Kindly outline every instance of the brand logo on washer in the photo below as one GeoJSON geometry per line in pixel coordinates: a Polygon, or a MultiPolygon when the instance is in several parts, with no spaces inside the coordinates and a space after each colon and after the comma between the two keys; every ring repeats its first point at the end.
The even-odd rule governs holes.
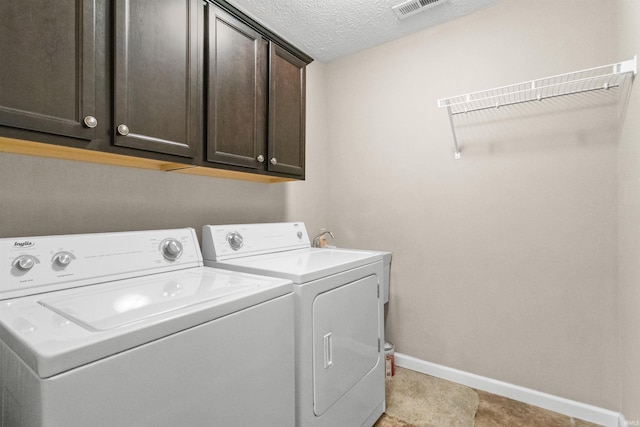
{"type": "Polygon", "coordinates": [[[14,247],[20,247],[22,248],[27,247],[31,247],[35,245],[36,244],[32,242],[27,240],[28,241],[18,241],[14,242],[14,247]]]}

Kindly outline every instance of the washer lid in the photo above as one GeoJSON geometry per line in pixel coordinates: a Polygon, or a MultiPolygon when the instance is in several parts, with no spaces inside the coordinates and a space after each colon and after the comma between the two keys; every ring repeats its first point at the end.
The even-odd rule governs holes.
{"type": "Polygon", "coordinates": [[[383,259],[382,253],[368,251],[321,248],[307,248],[302,249],[235,259],[213,263],[205,259],[205,264],[251,273],[260,274],[284,278],[299,284],[305,283],[378,261],[383,259]]]}
{"type": "Polygon", "coordinates": [[[202,267],[166,273],[38,295],[0,301],[0,338],[32,368],[42,379],[167,336],[292,292],[291,281],[202,267]]]}
{"type": "Polygon", "coordinates": [[[238,294],[244,294],[258,289],[264,283],[254,280],[243,280],[239,277],[226,274],[213,278],[210,274],[196,274],[188,272],[178,277],[162,279],[153,279],[133,284],[125,283],[99,288],[93,287],[79,294],[63,295],[55,294],[39,299],[38,303],[67,319],[93,332],[110,330],[174,311],[188,308],[238,294]]]}

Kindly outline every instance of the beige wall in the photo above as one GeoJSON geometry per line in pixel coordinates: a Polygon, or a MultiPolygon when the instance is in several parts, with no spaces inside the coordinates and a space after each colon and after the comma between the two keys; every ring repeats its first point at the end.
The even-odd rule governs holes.
{"type": "MultiPolygon", "coordinates": [[[[622,400],[621,411],[629,421],[640,422],[640,260],[640,119],[640,86],[637,77],[629,102],[624,129],[620,139],[619,152],[619,284],[621,339],[620,353],[621,357],[621,382],[622,400]]],[[[633,0],[618,0],[618,23],[619,54],[625,58],[640,53],[640,2],[633,0]]]]}
{"type": "Polygon", "coordinates": [[[285,216],[286,202],[285,186],[270,185],[103,165],[0,153],[0,236],[5,237],[183,227],[195,227],[199,235],[202,224],[210,223],[269,221],[280,220],[285,216]]]}
{"type": "MultiPolygon", "coordinates": [[[[467,138],[461,160],[453,160],[452,134],[446,112],[437,109],[436,99],[629,59],[616,57],[615,10],[611,3],[594,0],[537,1],[505,0],[495,7],[326,65],[329,134],[329,223],[341,246],[386,249],[394,252],[391,297],[387,326],[388,339],[402,352],[425,360],[613,410],[619,407],[617,295],[617,149],[614,132],[577,134],[572,121],[519,123],[498,141],[482,135],[477,142],[467,138]]],[[[514,124],[503,116],[496,127],[514,124]]],[[[528,113],[538,116],[544,109],[528,113]]]]}

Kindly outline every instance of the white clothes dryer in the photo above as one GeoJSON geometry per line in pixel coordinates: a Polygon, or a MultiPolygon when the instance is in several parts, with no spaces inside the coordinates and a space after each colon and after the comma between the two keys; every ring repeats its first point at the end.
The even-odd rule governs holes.
{"type": "Polygon", "coordinates": [[[377,252],[310,247],[310,242],[304,223],[275,223],[271,224],[213,225],[203,227],[203,253],[205,265],[238,271],[288,279],[294,281],[296,356],[296,423],[297,427],[318,426],[345,427],[372,426],[385,410],[383,304],[381,289],[384,279],[383,253],[377,252]]]}
{"type": "Polygon", "coordinates": [[[134,232],[0,239],[0,425],[4,427],[168,426],[294,426],[294,346],[292,285],[291,281],[205,267],[193,228],[134,232]]]}

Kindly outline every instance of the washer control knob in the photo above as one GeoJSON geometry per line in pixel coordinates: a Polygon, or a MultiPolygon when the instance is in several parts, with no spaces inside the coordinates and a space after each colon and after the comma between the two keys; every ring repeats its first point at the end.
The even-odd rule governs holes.
{"type": "Polygon", "coordinates": [[[182,244],[178,240],[171,238],[164,240],[161,244],[161,252],[165,258],[172,261],[177,259],[182,255],[183,249],[182,244]]]}
{"type": "Polygon", "coordinates": [[[243,245],[243,238],[241,234],[237,232],[232,232],[228,234],[227,234],[226,238],[231,248],[235,251],[239,250],[243,245]]]}
{"type": "Polygon", "coordinates": [[[14,261],[14,265],[20,270],[24,271],[28,271],[29,270],[35,265],[36,261],[34,257],[26,255],[20,257],[14,261]]]}
{"type": "Polygon", "coordinates": [[[73,258],[73,257],[70,253],[66,252],[61,252],[55,255],[54,256],[54,261],[57,265],[61,267],[65,267],[70,264],[73,258]]]}

